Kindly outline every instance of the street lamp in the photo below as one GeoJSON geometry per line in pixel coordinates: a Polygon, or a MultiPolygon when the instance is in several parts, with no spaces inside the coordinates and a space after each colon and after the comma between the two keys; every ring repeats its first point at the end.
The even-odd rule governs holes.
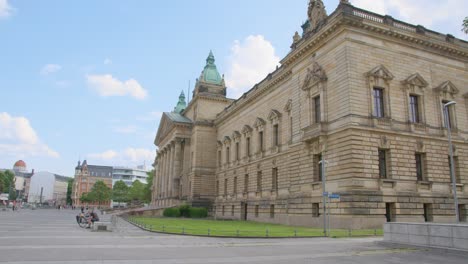
{"type": "Polygon", "coordinates": [[[450,165],[450,173],[452,184],[452,188],[453,192],[455,209],[456,217],[456,223],[459,223],[459,213],[456,185],[456,181],[454,171],[453,149],[452,145],[451,136],[451,126],[449,114],[448,107],[452,105],[455,105],[456,103],[455,101],[451,101],[445,104],[444,105],[444,109],[445,123],[447,128],[448,136],[449,147],[450,165]]]}

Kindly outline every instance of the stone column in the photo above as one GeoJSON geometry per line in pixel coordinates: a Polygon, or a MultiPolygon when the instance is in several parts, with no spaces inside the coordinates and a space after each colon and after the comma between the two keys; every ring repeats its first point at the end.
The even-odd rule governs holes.
{"type": "Polygon", "coordinates": [[[173,185],[172,190],[173,196],[179,197],[179,190],[182,166],[181,165],[182,160],[181,147],[182,139],[180,138],[175,139],[174,152],[173,173],[173,179],[172,177],[173,185]],[[179,179],[178,181],[175,179],[179,179]]]}
{"type": "Polygon", "coordinates": [[[164,148],[162,157],[161,174],[161,184],[160,182],[161,199],[165,198],[165,184],[166,166],[167,162],[166,161],[167,154],[167,150],[168,149],[164,148]]]}

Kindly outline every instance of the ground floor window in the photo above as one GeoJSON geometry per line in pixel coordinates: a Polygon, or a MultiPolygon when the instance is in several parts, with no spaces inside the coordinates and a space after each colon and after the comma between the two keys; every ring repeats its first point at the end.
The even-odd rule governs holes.
{"type": "Polygon", "coordinates": [[[388,222],[394,222],[395,220],[395,203],[386,203],[386,212],[385,214],[387,223],[388,222]]]}
{"type": "Polygon", "coordinates": [[[462,222],[467,222],[467,205],[465,204],[460,204],[458,205],[459,209],[459,221],[462,222]]]}
{"type": "Polygon", "coordinates": [[[270,218],[274,218],[275,214],[275,206],[274,205],[270,205],[270,218]]]}
{"type": "Polygon", "coordinates": [[[259,215],[259,205],[255,205],[255,217],[258,217],[259,215]]]}
{"type": "Polygon", "coordinates": [[[423,205],[424,211],[424,218],[425,222],[432,222],[433,220],[433,215],[432,204],[425,204],[423,205]]]}
{"type": "Polygon", "coordinates": [[[312,216],[314,217],[318,217],[319,215],[319,203],[312,203],[312,216]]]}

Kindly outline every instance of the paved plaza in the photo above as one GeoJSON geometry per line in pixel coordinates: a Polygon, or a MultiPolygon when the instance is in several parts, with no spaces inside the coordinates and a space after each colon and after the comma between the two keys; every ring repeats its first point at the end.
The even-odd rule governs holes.
{"type": "MultiPolygon", "coordinates": [[[[468,253],[442,250],[405,247],[381,243],[382,238],[363,238],[341,239],[318,238],[300,239],[235,239],[195,237],[150,233],[141,230],[121,220],[117,222],[118,229],[113,232],[93,232],[88,229],[82,229],[76,223],[74,217],[78,211],[67,210],[41,209],[40,210],[0,211],[0,263],[13,263],[17,264],[60,263],[72,264],[79,263],[138,263],[172,264],[185,263],[264,263],[272,264],[281,263],[295,264],[300,263],[445,263],[467,263],[468,253]]],[[[100,220],[109,220],[109,215],[103,215],[100,220]]]]}

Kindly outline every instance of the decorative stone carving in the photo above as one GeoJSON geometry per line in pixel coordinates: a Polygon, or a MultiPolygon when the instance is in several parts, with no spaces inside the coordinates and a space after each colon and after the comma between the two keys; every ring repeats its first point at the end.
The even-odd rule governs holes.
{"type": "Polygon", "coordinates": [[[325,72],[323,68],[315,61],[313,63],[312,69],[308,68],[307,72],[302,88],[302,90],[307,90],[309,89],[316,84],[320,82],[323,82],[327,80],[327,77],[325,72]]]}
{"type": "Polygon", "coordinates": [[[384,135],[382,135],[380,139],[379,148],[385,149],[389,149],[390,147],[390,143],[386,136],[384,135]]]}
{"type": "Polygon", "coordinates": [[[381,65],[379,65],[367,73],[367,77],[374,79],[374,82],[377,79],[382,79],[386,81],[391,81],[394,77],[394,76],[385,66],[381,65]]]}
{"type": "Polygon", "coordinates": [[[313,30],[318,26],[324,21],[326,20],[327,16],[324,4],[321,0],[310,0],[308,8],[308,13],[307,11],[308,16],[309,24],[310,22],[309,30],[313,30]]]}
{"type": "Polygon", "coordinates": [[[230,140],[229,136],[225,136],[223,141],[225,145],[227,145],[231,143],[231,138],[230,140]]]}
{"type": "Polygon", "coordinates": [[[417,142],[416,151],[421,153],[425,152],[425,146],[423,140],[418,140],[417,142]]]}
{"type": "Polygon", "coordinates": [[[428,86],[428,84],[426,80],[418,73],[416,73],[406,78],[408,79],[403,80],[402,83],[404,86],[404,88],[410,89],[413,93],[415,87],[424,88],[428,86]]]}
{"type": "Polygon", "coordinates": [[[232,135],[232,138],[235,140],[241,137],[241,133],[240,135],[239,131],[234,131],[232,135]]]}
{"type": "Polygon", "coordinates": [[[268,116],[268,118],[270,121],[279,120],[281,117],[281,113],[278,111],[274,109],[273,108],[268,116]]]}
{"type": "Polygon", "coordinates": [[[284,108],[284,111],[289,113],[292,109],[292,101],[293,100],[289,99],[286,104],[284,108]]]}
{"type": "Polygon", "coordinates": [[[266,123],[263,119],[258,117],[255,122],[254,125],[255,128],[259,129],[263,127],[266,123]]]}
{"type": "Polygon", "coordinates": [[[446,98],[448,94],[449,95],[452,97],[454,97],[454,95],[459,93],[459,89],[450,81],[445,81],[437,87],[435,88],[434,89],[435,92],[439,93],[440,96],[446,98]]]}
{"type": "Polygon", "coordinates": [[[251,132],[252,132],[253,129],[248,125],[244,125],[244,126],[241,131],[243,134],[247,134],[251,132]]]}
{"type": "Polygon", "coordinates": [[[293,37],[293,44],[297,43],[301,38],[298,32],[296,31],[293,37]]]}

